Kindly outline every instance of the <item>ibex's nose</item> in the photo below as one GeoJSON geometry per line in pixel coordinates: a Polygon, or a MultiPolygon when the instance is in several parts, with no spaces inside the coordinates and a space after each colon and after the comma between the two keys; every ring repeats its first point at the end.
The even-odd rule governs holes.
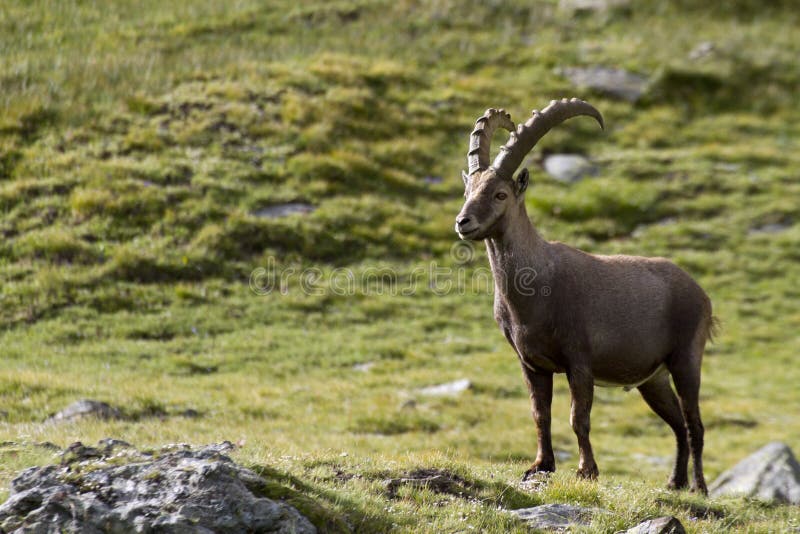
{"type": "Polygon", "coordinates": [[[456,232],[462,235],[473,231],[478,225],[472,217],[459,215],[456,219],[456,224],[455,228],[456,232]]]}

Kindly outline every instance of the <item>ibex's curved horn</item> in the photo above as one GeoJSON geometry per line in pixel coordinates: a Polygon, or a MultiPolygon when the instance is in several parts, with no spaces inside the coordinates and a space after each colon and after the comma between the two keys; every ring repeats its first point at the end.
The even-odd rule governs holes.
{"type": "Polygon", "coordinates": [[[553,100],[541,112],[534,110],[530,119],[523,124],[519,125],[516,132],[512,132],[508,141],[502,148],[491,165],[499,175],[510,178],[522,162],[527,154],[544,135],[551,129],[562,122],[573,117],[583,115],[590,116],[596,119],[602,128],[604,128],[604,121],[599,111],[585,101],[574,98],[572,99],[553,100]]]}
{"type": "Polygon", "coordinates": [[[489,167],[490,144],[494,132],[498,126],[502,127],[512,132],[515,126],[511,120],[509,114],[502,109],[498,109],[490,108],[476,121],[475,126],[470,136],[470,143],[468,155],[468,175],[472,175],[475,171],[485,169],[489,167]]]}

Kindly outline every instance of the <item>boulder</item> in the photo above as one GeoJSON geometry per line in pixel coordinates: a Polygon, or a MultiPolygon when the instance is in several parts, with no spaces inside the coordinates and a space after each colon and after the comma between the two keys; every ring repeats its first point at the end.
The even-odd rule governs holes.
{"type": "Polygon", "coordinates": [[[187,533],[234,533],[238,532],[281,533],[315,533],[315,527],[292,506],[260,496],[258,491],[265,483],[257,474],[234,463],[225,453],[234,447],[228,442],[195,450],[182,446],[151,453],[139,452],[123,443],[103,441],[95,448],[76,443],[62,454],[62,464],[27,469],[12,481],[10,498],[0,507],[0,532],[44,532],[119,533],[142,532],[187,533]]]}
{"type": "Polygon", "coordinates": [[[537,529],[552,530],[564,529],[574,526],[585,526],[589,524],[593,515],[602,510],[572,505],[562,504],[546,504],[544,505],[522,509],[512,510],[512,513],[532,527],[537,529]]]}
{"type": "Polygon", "coordinates": [[[673,516],[666,516],[645,521],[634,527],[626,531],[625,534],[686,534],[686,530],[678,519],[673,516]]]}
{"type": "Polygon", "coordinates": [[[560,70],[560,74],[566,77],[576,86],[580,88],[587,88],[609,96],[630,102],[636,102],[645,92],[648,82],[648,78],[624,70],[600,66],[590,67],[568,67],[560,70]]]}
{"type": "Polygon", "coordinates": [[[710,495],[715,496],[740,496],[780,503],[800,504],[800,465],[789,447],[785,444],[778,442],[768,444],[741,461],[732,468],[720,475],[709,487],[710,495]]]}

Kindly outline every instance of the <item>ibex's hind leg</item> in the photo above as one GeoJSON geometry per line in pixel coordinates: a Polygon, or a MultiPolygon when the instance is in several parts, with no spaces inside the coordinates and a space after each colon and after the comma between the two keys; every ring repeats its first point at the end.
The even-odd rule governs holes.
{"type": "Polygon", "coordinates": [[[702,356],[705,340],[705,334],[701,339],[696,339],[691,348],[683,352],[679,352],[673,355],[668,366],[673,379],[689,435],[689,441],[693,463],[694,477],[692,491],[708,494],[703,472],[702,456],[704,443],[704,429],[700,415],[699,402],[700,377],[702,356]]]}
{"type": "Polygon", "coordinates": [[[567,374],[572,398],[570,420],[573,429],[577,437],[580,457],[577,475],[582,478],[595,479],[599,473],[594,457],[589,437],[590,431],[590,414],[592,406],[594,383],[591,371],[580,369],[569,370],[567,374]]]}
{"type": "Polygon", "coordinates": [[[669,375],[665,373],[660,373],[637,388],[650,408],[669,425],[675,435],[677,443],[677,449],[674,467],[668,485],[669,489],[680,489],[688,486],[688,468],[689,450],[687,429],[678,399],[670,386],[669,375]]]}

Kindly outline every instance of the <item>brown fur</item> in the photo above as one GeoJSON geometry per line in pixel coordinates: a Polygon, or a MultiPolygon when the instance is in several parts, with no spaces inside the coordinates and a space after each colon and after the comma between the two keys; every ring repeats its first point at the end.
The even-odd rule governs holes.
{"type": "Polygon", "coordinates": [[[530,393],[533,417],[538,431],[538,450],[535,462],[524,476],[556,470],[550,434],[550,413],[553,373],[566,373],[572,397],[570,421],[578,440],[580,454],[578,475],[590,479],[599,475],[589,437],[594,384],[637,387],[647,403],[673,430],[677,443],[676,460],[668,486],[679,489],[688,486],[688,460],[691,452],[694,468],[693,490],[707,493],[702,468],[703,429],[698,402],[703,349],[715,326],[709,298],[698,284],[684,271],[666,259],[629,256],[605,256],[589,254],[557,242],[546,241],[538,234],[527,214],[523,197],[528,179],[527,168],[514,180],[490,167],[466,177],[466,201],[457,218],[456,231],[465,239],[485,241],[495,282],[494,313],[498,325],[518,355],[530,393]],[[669,385],[671,374],[678,396],[669,385]]]}

